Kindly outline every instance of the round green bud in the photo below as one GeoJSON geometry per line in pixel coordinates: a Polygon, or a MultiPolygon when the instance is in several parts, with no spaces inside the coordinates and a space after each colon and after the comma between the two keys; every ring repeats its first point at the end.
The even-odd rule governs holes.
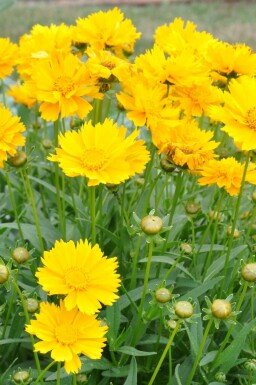
{"type": "Polygon", "coordinates": [[[25,301],[26,308],[28,312],[29,313],[33,314],[34,313],[38,310],[39,306],[38,300],[33,298],[27,298],[25,301]]]}
{"type": "Polygon", "coordinates": [[[211,210],[208,214],[209,219],[213,220],[211,221],[217,221],[215,222],[221,221],[222,217],[222,213],[221,213],[217,211],[211,210]]]}
{"type": "Polygon", "coordinates": [[[226,300],[221,299],[217,299],[213,301],[211,308],[212,315],[217,318],[222,319],[228,319],[232,312],[232,308],[230,302],[226,300]]]}
{"type": "Polygon", "coordinates": [[[87,383],[88,382],[88,378],[86,374],[84,374],[80,373],[82,374],[77,374],[76,377],[77,384],[81,384],[82,385],[87,383]]]}
{"type": "MultiPolygon", "coordinates": [[[[234,239],[238,239],[240,237],[240,233],[238,229],[236,228],[235,227],[233,237],[234,239]]],[[[230,236],[231,236],[232,232],[232,226],[229,226],[227,229],[227,235],[230,236]]]]}
{"type": "Polygon", "coordinates": [[[25,262],[29,259],[29,253],[27,249],[23,247],[17,247],[19,248],[15,248],[12,253],[12,257],[17,263],[21,264],[25,262]]]}
{"type": "Polygon", "coordinates": [[[39,121],[35,122],[32,123],[32,128],[35,130],[39,130],[41,127],[41,122],[39,121]]]}
{"type": "Polygon", "coordinates": [[[169,302],[171,298],[171,293],[169,289],[163,287],[156,290],[155,295],[155,299],[156,297],[157,302],[164,303],[169,302]]]}
{"type": "Polygon", "coordinates": [[[25,152],[23,151],[17,151],[15,155],[11,157],[9,157],[8,162],[12,167],[16,167],[17,168],[21,167],[26,164],[27,160],[27,156],[25,152]]]}
{"type": "Polygon", "coordinates": [[[160,165],[163,171],[168,172],[166,173],[171,173],[175,170],[176,166],[170,161],[168,159],[166,155],[163,155],[165,156],[161,157],[160,161],[160,165]]]}
{"type": "Polygon", "coordinates": [[[46,138],[42,140],[42,146],[45,147],[43,148],[47,150],[52,148],[53,146],[53,144],[51,140],[52,139],[46,138]]]}
{"type": "Polygon", "coordinates": [[[217,372],[215,376],[216,381],[220,382],[224,382],[226,381],[226,377],[225,373],[221,372],[217,372]]]}
{"type": "Polygon", "coordinates": [[[256,282],[256,264],[255,262],[253,263],[249,263],[243,266],[241,270],[241,275],[244,280],[248,282],[256,282]]]}
{"type": "Polygon", "coordinates": [[[30,374],[29,372],[24,370],[20,370],[13,375],[13,379],[16,384],[28,384],[30,381],[30,374]]]}
{"type": "Polygon", "coordinates": [[[7,281],[9,277],[9,272],[8,268],[4,265],[0,265],[0,284],[4,284],[6,281],[7,283],[7,281]]]}
{"type": "Polygon", "coordinates": [[[189,202],[185,205],[185,209],[187,213],[187,214],[191,214],[192,215],[198,213],[198,211],[199,211],[201,207],[199,203],[193,202],[189,202]]]}
{"type": "Polygon", "coordinates": [[[167,321],[166,324],[168,328],[174,330],[176,327],[177,326],[177,322],[174,320],[171,319],[167,321]]]}
{"type": "Polygon", "coordinates": [[[191,303],[187,301],[179,301],[175,303],[174,308],[175,314],[179,317],[185,319],[191,317],[193,314],[193,307],[191,303]]]}
{"type": "Polygon", "coordinates": [[[140,224],[143,231],[145,233],[149,235],[153,235],[158,234],[161,230],[163,226],[163,222],[161,218],[157,216],[152,215],[148,215],[142,219],[140,224]]]}
{"type": "Polygon", "coordinates": [[[181,243],[180,247],[181,251],[185,253],[186,254],[191,254],[193,250],[191,245],[188,243],[181,243]]]}
{"type": "Polygon", "coordinates": [[[250,371],[254,371],[255,373],[256,369],[256,359],[251,359],[247,360],[244,364],[245,369],[249,370],[250,371]]]}

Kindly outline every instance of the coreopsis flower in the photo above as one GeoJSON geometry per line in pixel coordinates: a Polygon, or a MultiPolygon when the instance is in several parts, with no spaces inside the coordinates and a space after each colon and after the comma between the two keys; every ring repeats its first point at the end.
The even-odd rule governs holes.
{"type": "Polygon", "coordinates": [[[78,132],[73,131],[69,131],[64,134],[59,136],[59,144],[61,148],[56,148],[56,155],[51,155],[48,160],[58,162],[66,175],[70,177],[83,176],[89,178],[88,185],[93,186],[103,183],[119,184],[133,176],[137,173],[141,173],[149,159],[149,153],[146,148],[143,140],[135,140],[139,133],[136,129],[133,133],[126,137],[126,128],[123,126],[118,127],[111,119],[106,119],[103,123],[99,123],[93,126],[91,122],[85,123],[78,132]]]}
{"type": "Polygon", "coordinates": [[[64,302],[66,309],[71,310],[77,307],[83,313],[91,315],[100,310],[102,306],[101,304],[108,305],[112,305],[118,298],[117,291],[120,284],[120,277],[117,273],[118,263],[116,257],[108,258],[103,253],[98,245],[92,246],[87,240],[83,241],[81,240],[76,244],[72,241],[66,242],[62,241],[56,241],[54,247],[49,251],[45,251],[42,258],[43,267],[39,268],[36,274],[39,283],[51,296],[56,294],[65,296],[64,302]]]}
{"type": "Polygon", "coordinates": [[[135,66],[139,72],[143,72],[145,78],[153,82],[158,82],[165,83],[167,80],[166,69],[167,59],[163,50],[159,46],[155,45],[152,50],[147,50],[145,54],[142,54],[136,57],[135,62],[135,66]]]}
{"type": "Polygon", "coordinates": [[[256,79],[245,76],[243,76],[238,79],[232,79],[229,84],[229,91],[224,91],[223,96],[223,106],[214,106],[209,109],[209,113],[210,117],[217,121],[224,123],[224,127],[221,128],[233,138],[236,145],[243,151],[248,151],[256,148],[256,101],[255,97],[256,91],[256,79]]]}
{"type": "Polygon", "coordinates": [[[34,89],[33,85],[28,81],[25,82],[17,85],[15,84],[10,86],[7,92],[7,95],[12,97],[16,103],[25,105],[29,108],[31,108],[36,102],[36,97],[37,96],[33,95],[34,89]]]}
{"type": "Polygon", "coordinates": [[[52,54],[59,53],[67,53],[71,52],[72,40],[72,32],[70,28],[66,24],[62,24],[58,26],[53,24],[49,26],[43,26],[38,24],[32,27],[30,34],[26,34],[21,37],[19,41],[19,47],[18,64],[17,69],[24,80],[30,77],[33,65],[39,60],[43,60],[49,58],[52,54]]]}
{"type": "Polygon", "coordinates": [[[73,29],[73,38],[74,42],[86,44],[94,50],[103,50],[108,49],[113,51],[119,56],[121,56],[123,52],[132,54],[135,42],[139,38],[141,34],[137,32],[130,19],[124,19],[124,14],[116,7],[106,12],[100,11],[92,14],[85,18],[78,18],[76,21],[76,25],[73,29]]]}
{"type": "Polygon", "coordinates": [[[16,116],[12,116],[11,110],[0,105],[0,168],[4,168],[4,163],[7,159],[8,155],[13,156],[16,154],[18,146],[23,146],[25,143],[25,138],[21,133],[25,131],[25,127],[20,120],[20,118],[16,116]]]}
{"type": "Polygon", "coordinates": [[[98,91],[99,87],[94,85],[85,63],[81,62],[77,57],[71,54],[57,54],[52,56],[47,60],[39,61],[34,65],[31,77],[35,87],[35,93],[38,101],[41,102],[40,109],[42,118],[48,121],[56,121],[60,115],[61,118],[72,116],[76,114],[81,118],[84,118],[92,108],[91,104],[83,98],[86,96],[90,98],[102,98],[102,96],[98,91]]]}
{"type": "MultiPolygon", "coordinates": [[[[213,159],[208,162],[201,167],[200,172],[201,176],[197,182],[201,185],[211,185],[216,184],[220,188],[224,187],[230,196],[238,195],[240,191],[245,165],[240,163],[233,157],[223,159],[219,160],[213,159]]],[[[249,164],[244,181],[254,184],[256,184],[256,170],[255,165],[249,164]]]]}
{"type": "Polygon", "coordinates": [[[0,79],[4,79],[7,76],[11,75],[15,66],[17,62],[18,48],[17,44],[12,43],[9,38],[0,38],[0,79]]]}
{"type": "Polygon", "coordinates": [[[26,332],[35,335],[41,340],[34,345],[34,350],[44,354],[50,352],[52,359],[58,362],[64,362],[64,367],[67,373],[77,373],[81,367],[81,362],[78,354],[82,354],[91,359],[100,359],[102,355],[102,351],[106,340],[104,336],[107,331],[107,326],[101,326],[95,315],[88,315],[81,313],[76,307],[68,312],[62,300],[59,307],[53,303],[44,302],[40,304],[40,312],[35,315],[36,319],[31,320],[29,325],[26,325],[26,332]]]}
{"type": "Polygon", "coordinates": [[[196,31],[197,25],[190,21],[187,21],[186,26],[184,21],[180,18],[175,18],[173,22],[168,25],[159,26],[156,30],[154,38],[155,38],[155,42],[162,50],[170,55],[174,55],[175,56],[183,52],[188,48],[195,53],[202,55],[206,52],[208,46],[214,39],[212,35],[204,31],[202,32],[196,31]]]}
{"type": "Polygon", "coordinates": [[[159,153],[164,153],[167,155],[167,159],[178,166],[185,167],[192,171],[197,171],[199,167],[211,159],[215,156],[213,151],[218,145],[218,143],[211,139],[213,138],[213,132],[201,130],[198,126],[197,122],[192,120],[190,121],[181,121],[179,126],[174,128],[170,131],[170,135],[167,142],[159,149],[159,153]]]}

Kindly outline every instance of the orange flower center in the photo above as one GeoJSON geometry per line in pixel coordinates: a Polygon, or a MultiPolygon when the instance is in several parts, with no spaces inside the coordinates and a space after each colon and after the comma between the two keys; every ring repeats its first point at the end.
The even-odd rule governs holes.
{"type": "Polygon", "coordinates": [[[83,166],[87,169],[93,171],[97,171],[101,169],[102,169],[107,160],[106,152],[102,149],[96,148],[89,148],[91,149],[86,149],[83,154],[83,160],[82,158],[83,166]]]}
{"type": "Polygon", "coordinates": [[[66,284],[71,288],[73,289],[80,290],[84,290],[87,288],[89,281],[89,276],[87,272],[82,270],[77,267],[73,267],[66,270],[64,275],[66,284]]]}
{"type": "Polygon", "coordinates": [[[104,61],[100,64],[103,66],[109,69],[110,70],[114,69],[116,66],[113,62],[109,61],[105,60],[107,61],[104,61]]]}
{"type": "Polygon", "coordinates": [[[58,325],[55,329],[55,334],[57,341],[63,344],[71,344],[76,342],[78,337],[78,332],[76,327],[71,324],[60,324],[62,325],[58,325]]]}
{"type": "Polygon", "coordinates": [[[58,91],[59,92],[64,96],[65,96],[69,93],[74,90],[75,86],[74,82],[73,82],[72,78],[71,78],[67,76],[60,76],[56,78],[55,81],[53,85],[54,91],[58,91]]]}
{"type": "Polygon", "coordinates": [[[252,129],[256,131],[256,107],[254,107],[247,112],[246,122],[248,126],[252,129]]]}

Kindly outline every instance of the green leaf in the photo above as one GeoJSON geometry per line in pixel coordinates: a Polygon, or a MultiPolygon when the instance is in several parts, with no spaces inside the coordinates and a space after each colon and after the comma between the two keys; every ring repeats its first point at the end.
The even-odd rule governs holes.
{"type": "Polygon", "coordinates": [[[30,341],[30,339],[28,338],[8,338],[0,340],[0,345],[10,344],[17,343],[29,343],[30,341]]]}
{"type": "Polygon", "coordinates": [[[124,384],[125,385],[137,385],[137,365],[135,357],[132,357],[131,363],[130,365],[130,369],[128,375],[128,376],[124,384]]]}
{"type": "Polygon", "coordinates": [[[108,306],[106,310],[106,314],[107,322],[109,327],[107,337],[108,337],[108,341],[111,351],[113,348],[114,343],[115,345],[116,338],[117,338],[120,325],[120,315],[119,303],[117,302],[112,305],[113,306],[108,306]]]}
{"type": "Polygon", "coordinates": [[[120,348],[117,351],[122,353],[125,354],[133,356],[148,356],[157,354],[158,353],[154,352],[141,351],[137,349],[130,346],[124,346],[120,348]]]}
{"type": "MultiPolygon", "coordinates": [[[[176,262],[175,261],[172,257],[168,256],[153,256],[152,258],[152,262],[159,263],[165,263],[171,265],[172,265],[176,262]]],[[[176,265],[176,268],[180,269],[182,271],[188,276],[192,279],[195,280],[194,276],[193,275],[189,273],[187,269],[182,266],[184,265],[180,263],[176,265]]],[[[142,258],[144,259],[139,260],[139,263],[147,263],[148,259],[146,258],[142,258]]]]}
{"type": "Polygon", "coordinates": [[[189,298],[196,299],[200,296],[205,293],[209,290],[213,288],[217,283],[223,279],[223,277],[221,276],[215,278],[210,281],[204,281],[202,284],[195,288],[189,291],[184,295],[179,298],[179,300],[185,300],[189,298]]]}
{"type": "Polygon", "coordinates": [[[216,354],[219,352],[216,350],[212,351],[211,351],[205,354],[205,355],[201,360],[199,364],[201,366],[207,365],[208,364],[212,362],[216,356],[216,354]]]}

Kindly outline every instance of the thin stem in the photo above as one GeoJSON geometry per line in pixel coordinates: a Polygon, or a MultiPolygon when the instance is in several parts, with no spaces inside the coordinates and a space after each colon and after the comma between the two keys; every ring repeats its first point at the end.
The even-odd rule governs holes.
{"type": "Polygon", "coordinates": [[[210,319],[206,327],[202,340],[197,353],[196,357],[194,361],[194,364],[188,378],[186,385],[190,385],[192,381],[198,365],[204,348],[207,338],[213,322],[213,318],[211,319],[210,319]]]}
{"type": "Polygon", "coordinates": [[[166,355],[170,349],[174,338],[180,326],[180,322],[182,321],[178,321],[175,328],[170,336],[169,340],[159,360],[157,365],[149,382],[148,385],[152,385],[159,371],[164,360],[166,355]]]}
{"type": "Polygon", "coordinates": [[[164,280],[165,282],[169,276],[174,269],[180,261],[182,258],[184,254],[182,252],[177,259],[175,261],[173,265],[171,265],[171,266],[166,273],[163,278],[161,282],[161,286],[162,285],[164,284],[164,280]]]}
{"type": "Polygon", "coordinates": [[[56,385],[61,385],[60,378],[60,372],[61,366],[61,362],[58,362],[57,365],[57,380],[56,385]]]}
{"type": "Polygon", "coordinates": [[[131,290],[135,289],[137,277],[138,261],[139,253],[141,242],[142,237],[138,237],[136,246],[133,257],[132,258],[132,270],[130,284],[130,290],[131,290]]]}
{"type": "Polygon", "coordinates": [[[47,366],[47,367],[42,370],[40,374],[37,378],[33,384],[34,385],[38,384],[39,380],[40,382],[46,372],[57,362],[53,361],[47,366]]]}
{"type": "Polygon", "coordinates": [[[95,194],[95,186],[91,186],[89,189],[90,197],[90,202],[91,220],[91,235],[92,245],[95,245],[96,241],[96,214],[95,203],[96,199],[95,194]]]}
{"type": "Polygon", "coordinates": [[[4,324],[2,334],[1,339],[4,339],[5,337],[6,330],[8,325],[8,323],[13,306],[15,291],[16,290],[12,290],[11,292],[11,296],[9,301],[8,302],[9,306],[8,304],[8,310],[6,315],[4,324]]]}

